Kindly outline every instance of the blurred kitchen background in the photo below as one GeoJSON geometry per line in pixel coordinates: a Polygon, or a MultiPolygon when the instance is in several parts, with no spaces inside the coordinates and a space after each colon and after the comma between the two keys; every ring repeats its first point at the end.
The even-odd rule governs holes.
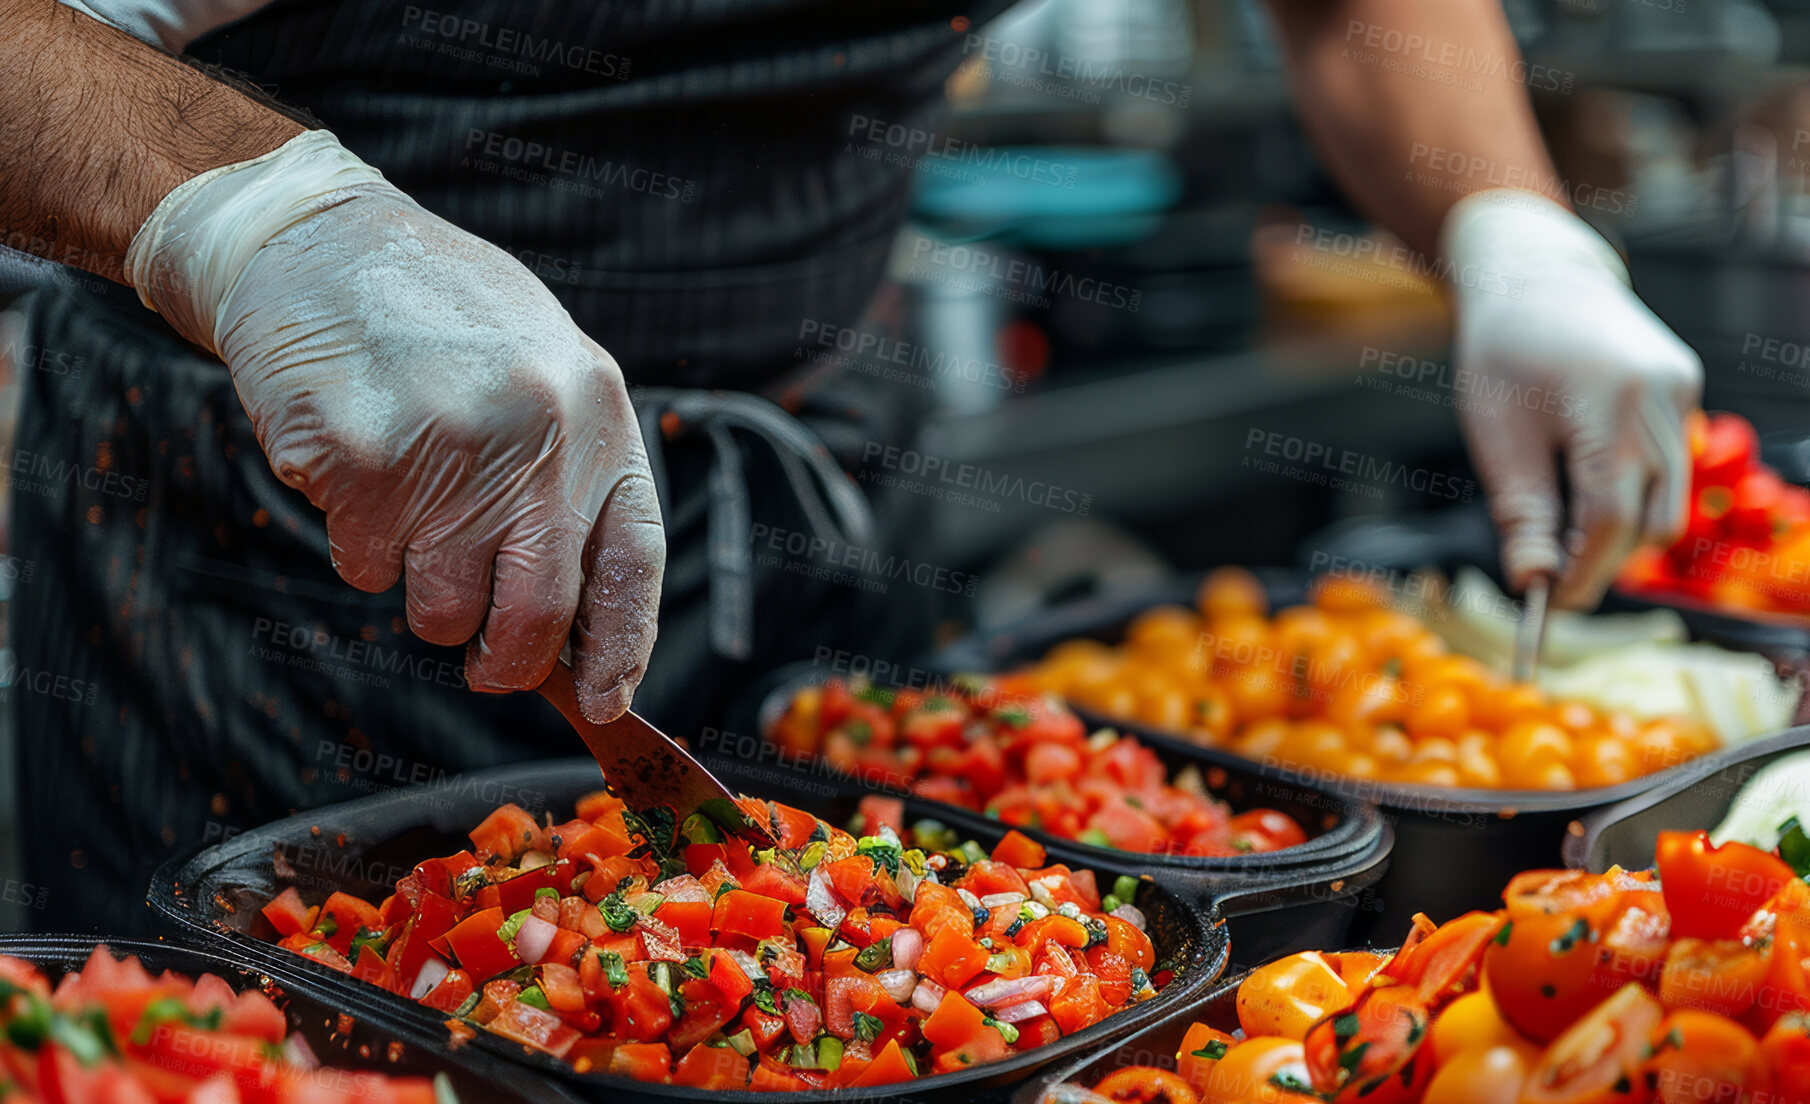
{"type": "MultiPolygon", "coordinates": [[[[1290,106],[1276,48],[1258,0],[1031,0],[985,28],[949,86],[950,110],[937,137],[1017,150],[1061,168],[1072,187],[986,167],[983,158],[923,157],[916,213],[898,248],[891,313],[930,361],[983,367],[935,371],[927,394],[938,409],[918,452],[892,466],[901,483],[923,482],[922,461],[972,466],[1003,494],[970,487],[982,502],[931,499],[936,565],[984,575],[975,600],[940,594],[945,636],[1009,622],[1057,600],[1142,587],[1155,575],[1225,562],[1295,564],[1373,519],[1440,517],[1435,539],[1491,552],[1483,504],[1387,483],[1362,495],[1253,469],[1250,434],[1273,432],[1468,479],[1453,409],[1438,391],[1450,381],[1446,307],[1432,282],[1398,267],[1330,263],[1370,232],[1316,162],[1290,106]],[[1403,382],[1404,360],[1423,376],[1415,399],[1378,389],[1403,382]],[[1018,490],[1017,477],[1071,494],[1018,490]]],[[[1528,84],[1567,191],[1585,216],[1628,254],[1637,290],[1707,363],[1707,408],[1742,412],[1761,429],[1768,460],[1797,482],[1810,478],[1810,308],[1810,0],[1504,0],[1530,66],[1528,84]]],[[[801,341],[801,348],[874,375],[892,354],[801,341]]],[[[1460,94],[1429,79],[1427,95],[1460,94]]],[[[18,580],[0,571],[0,595],[18,580]]]]}
{"type": "MultiPolygon", "coordinates": [[[[1318,164],[1293,113],[1266,14],[1257,0],[1035,0],[986,28],[950,87],[949,136],[994,146],[1022,147],[1074,168],[1072,188],[999,175],[977,180],[922,159],[917,213],[897,265],[911,337],[932,354],[962,353],[1027,375],[1025,391],[942,378],[932,394],[940,409],[921,450],[949,467],[969,462],[1001,485],[1013,475],[1092,495],[1086,516],[1002,494],[993,506],[937,501],[938,563],[988,573],[976,603],[952,607],[952,617],[998,625],[1050,600],[1137,585],[1158,567],[1197,568],[1221,562],[1296,563],[1327,527],[1375,517],[1446,512],[1444,539],[1475,543],[1488,532],[1482,504],[1390,486],[1378,497],[1307,484],[1246,466],[1253,430],[1275,431],[1468,479],[1453,409],[1427,393],[1450,381],[1445,306],[1431,285],[1389,266],[1327,264],[1368,230],[1318,164]],[[1026,302],[1000,255],[1112,287],[1026,302]],[[1404,383],[1402,358],[1419,361],[1416,399],[1381,391],[1376,382],[1404,383]],[[995,255],[979,263],[961,246],[995,255]]],[[[1705,359],[1707,407],[1745,413],[1763,433],[1768,459],[1794,481],[1810,478],[1810,309],[1810,68],[1810,0],[1505,0],[1506,10],[1527,58],[1527,83],[1569,198],[1629,259],[1638,292],[1705,359]]],[[[1463,94],[1429,79],[1427,95],[1463,94]]]]}

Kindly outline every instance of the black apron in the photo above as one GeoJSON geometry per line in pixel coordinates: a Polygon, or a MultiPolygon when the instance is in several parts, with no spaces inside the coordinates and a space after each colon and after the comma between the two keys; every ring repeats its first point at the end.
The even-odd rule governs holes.
{"type": "MultiPolygon", "coordinates": [[[[812,533],[847,519],[824,506],[835,465],[856,477],[871,443],[908,441],[923,390],[857,375],[805,380],[795,356],[803,324],[885,327],[897,311],[870,303],[906,201],[906,170],[846,152],[851,118],[921,120],[961,52],[956,3],[853,4],[768,0],[561,4],[453,3],[463,41],[443,52],[416,5],[282,3],[194,45],[192,55],[246,73],[287,102],[304,107],[424,205],[517,254],[624,367],[655,458],[670,551],[659,639],[636,707],[678,735],[701,735],[772,666],[841,649],[897,658],[921,645],[937,603],[960,598],[900,581],[826,579],[793,556],[763,563],[746,532],[812,533]],[[761,392],[781,401],[828,451],[804,464],[798,434],[761,401],[673,389],[706,387],[761,392]]],[[[15,556],[25,568],[10,609],[16,664],[5,698],[18,734],[21,835],[40,928],[140,931],[150,919],[139,903],[155,867],[169,858],[294,811],[499,763],[578,752],[573,736],[534,695],[476,695],[464,685],[461,650],[431,647],[407,633],[401,586],[374,596],[347,587],[330,568],[320,514],[272,475],[224,370],[121,296],[60,290],[28,299],[29,339],[52,367],[21,372],[19,438],[7,465],[15,556]]],[[[874,548],[912,558],[925,526],[898,503],[878,503],[874,548]]]]}

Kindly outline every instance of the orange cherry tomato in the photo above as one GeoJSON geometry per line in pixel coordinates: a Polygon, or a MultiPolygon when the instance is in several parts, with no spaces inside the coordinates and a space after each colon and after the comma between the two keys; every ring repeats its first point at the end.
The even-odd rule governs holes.
{"type": "Polygon", "coordinates": [[[1309,1028],[1329,1014],[1348,1008],[1354,997],[1336,967],[1320,953],[1311,951],[1292,955],[1257,969],[1240,985],[1235,999],[1239,1021],[1247,1036],[1273,1036],[1303,1040],[1309,1028]]]}
{"type": "Polygon", "coordinates": [[[1547,1048],[1526,1078],[1520,1099],[1521,1104],[1641,1104],[1652,1096],[1642,1075],[1652,1037],[1665,1016],[1662,1006],[1638,984],[1628,984],[1573,1025],[1547,1048]]]}
{"type": "Polygon", "coordinates": [[[1201,1098],[1202,1104],[1306,1104],[1314,1099],[1301,1042],[1276,1037],[1260,1036],[1250,1038],[1230,1049],[1224,1058],[1215,1063],[1201,1098]]]}
{"type": "Polygon", "coordinates": [[[1177,1071],[1197,1094],[1204,1094],[1214,1067],[1238,1041],[1232,1035],[1196,1021],[1189,1027],[1177,1052],[1177,1071]]]}
{"type": "Polygon", "coordinates": [[[1751,1088],[1760,1086],[1767,1080],[1758,1042],[1743,1026],[1725,1017],[1688,1008],[1671,1012],[1657,1030],[1650,1045],[1653,1053],[1646,1070],[1657,1100],[1667,1104],[1689,1104],[1700,1101],[1740,1101],[1751,1088]]]}
{"type": "Polygon", "coordinates": [[[1776,1021],[1760,1042],[1761,1062],[1767,1076],[1771,1094],[1767,1104],[1810,1104],[1810,1013],[1789,1013],[1776,1021]]]}
{"type": "Polygon", "coordinates": [[[1363,1101],[1367,1104],[1408,1104],[1421,1098],[1433,1071],[1432,1048],[1426,1044],[1431,1014],[1408,985],[1369,989],[1351,1009],[1325,1018],[1309,1030],[1303,1047],[1315,1088],[1334,1102],[1363,1101]]]}
{"type": "Polygon", "coordinates": [[[1132,1066],[1113,1071],[1092,1087],[1095,1094],[1120,1104],[1197,1104],[1197,1095],[1186,1079],[1173,1072],[1150,1066],[1132,1066]]]}
{"type": "Polygon", "coordinates": [[[1769,970],[1771,948],[1762,951],[1739,940],[1709,940],[1693,938],[1678,938],[1673,940],[1664,960],[1657,991],[1660,999],[1667,1007],[1695,1009],[1738,1018],[1753,1006],[1769,970]]]}

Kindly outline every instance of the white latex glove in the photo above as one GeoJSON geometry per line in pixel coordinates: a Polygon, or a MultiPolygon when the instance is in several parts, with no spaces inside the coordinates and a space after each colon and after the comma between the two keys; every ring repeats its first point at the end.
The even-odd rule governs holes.
{"type": "Polygon", "coordinates": [[[1511,588],[1519,593],[1535,573],[1556,573],[1555,603],[1574,608],[1594,607],[1626,557],[1640,543],[1668,544],[1683,528],[1689,468],[1684,419],[1700,399],[1702,363],[1629,289],[1625,267],[1608,243],[1574,214],[1536,193],[1503,189],[1469,195],[1452,208],[1441,230],[1441,254],[1450,264],[1457,311],[1455,354],[1462,424],[1501,536],[1503,567],[1511,588]],[[1563,461],[1571,501],[1567,510],[1557,482],[1557,464],[1563,461]]]}
{"type": "Polygon", "coordinates": [[[322,131],[309,131],[263,157],[198,175],[166,196],[136,234],[126,259],[127,279],[180,333],[223,359],[275,473],[325,512],[334,565],[349,584],[375,593],[406,574],[408,623],[425,640],[446,645],[470,641],[466,679],[479,690],[523,689],[538,685],[570,638],[581,706],[593,720],[610,719],[628,707],[651,650],[664,563],[663,529],[641,436],[616,362],[580,330],[548,290],[510,255],[424,210],[322,131]]]}

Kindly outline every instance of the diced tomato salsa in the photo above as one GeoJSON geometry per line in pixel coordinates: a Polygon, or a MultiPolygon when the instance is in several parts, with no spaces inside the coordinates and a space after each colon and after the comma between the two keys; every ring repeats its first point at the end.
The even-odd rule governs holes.
{"type": "Polygon", "coordinates": [[[103,945],[96,947],[84,967],[53,984],[35,965],[21,959],[0,955],[0,1099],[19,1104],[235,1104],[252,1101],[279,1104],[436,1104],[436,1085],[429,1079],[318,1067],[303,1043],[289,1038],[288,1018],[267,995],[255,988],[237,992],[223,979],[207,973],[193,980],[170,971],[153,976],[135,956],[118,959],[103,945]]]}
{"type": "Polygon", "coordinates": [[[844,772],[873,783],[908,788],[919,796],[979,811],[1014,826],[1036,828],[1062,838],[1133,852],[1215,856],[1274,851],[1304,842],[1308,834],[1288,815],[1265,808],[1236,813],[1209,793],[1198,771],[1190,768],[1172,777],[1155,752],[1134,738],[1106,731],[1089,735],[1082,721],[1055,698],[1040,693],[1022,679],[963,678],[942,691],[892,690],[836,680],[800,691],[768,735],[790,754],[818,756],[844,772]]]}
{"type": "Polygon", "coordinates": [[[1103,900],[1093,873],[1047,863],[1042,847],[1014,830],[989,853],[929,820],[901,833],[896,808],[868,803],[866,835],[856,836],[790,807],[743,798],[745,809],[776,829],[780,848],[757,851],[698,814],[675,827],[643,819],[605,793],[582,799],[578,819],[538,825],[521,809],[506,805],[471,833],[472,851],[421,863],[376,907],[338,892],[315,906],[290,887],[263,908],[281,946],[447,1013],[456,1032],[475,1025],[587,1071],[709,1089],[788,1091],[883,1084],[965,1069],[1054,1041],[1157,993],[1175,971],[1158,959],[1134,899],[1140,882],[1121,876],[1103,900]]]}

